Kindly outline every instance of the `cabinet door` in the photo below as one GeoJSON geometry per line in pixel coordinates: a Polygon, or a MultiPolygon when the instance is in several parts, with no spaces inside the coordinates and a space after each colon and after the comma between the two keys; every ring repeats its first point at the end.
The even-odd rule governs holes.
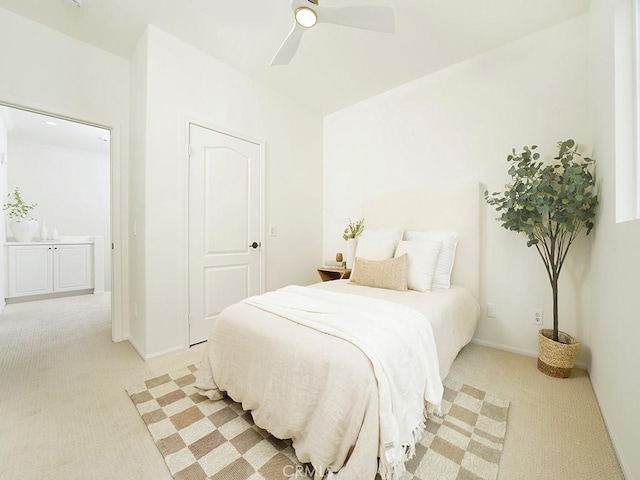
{"type": "Polygon", "coordinates": [[[60,292],[87,289],[93,288],[93,267],[91,259],[91,245],[85,244],[79,245],[58,245],[54,246],[54,283],[53,288],[55,292],[60,292]]]}
{"type": "Polygon", "coordinates": [[[8,262],[9,266],[8,283],[9,297],[16,297],[49,293],[53,292],[53,264],[52,247],[48,245],[36,246],[14,246],[8,247],[8,262]]]}

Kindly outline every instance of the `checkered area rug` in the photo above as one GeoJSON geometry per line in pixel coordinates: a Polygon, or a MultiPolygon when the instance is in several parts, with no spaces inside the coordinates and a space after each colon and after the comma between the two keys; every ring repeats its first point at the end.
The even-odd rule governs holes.
{"type": "Polygon", "coordinates": [[[405,464],[410,474],[403,478],[414,480],[496,480],[498,473],[499,462],[502,451],[505,434],[509,402],[465,384],[458,384],[444,379],[444,396],[441,409],[442,415],[430,415],[426,422],[426,430],[422,440],[416,446],[416,456],[405,464]]]}
{"type": "MultiPolygon", "coordinates": [[[[290,441],[277,439],[254,424],[250,413],[227,397],[214,402],[200,395],[194,385],[197,368],[192,365],[183,369],[151,379],[126,389],[141,416],[175,480],[268,480],[302,478],[311,473],[311,468],[298,462],[290,441]]],[[[416,456],[406,464],[407,472],[401,480],[496,480],[504,438],[509,403],[468,385],[460,385],[445,381],[445,392],[441,416],[430,415],[422,441],[416,447],[416,456]]]]}

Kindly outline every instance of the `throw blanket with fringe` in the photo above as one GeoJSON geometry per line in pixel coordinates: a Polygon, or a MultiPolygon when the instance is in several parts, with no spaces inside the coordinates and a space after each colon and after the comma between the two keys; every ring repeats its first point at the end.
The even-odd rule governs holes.
{"type": "Polygon", "coordinates": [[[380,440],[379,453],[380,457],[379,472],[384,480],[399,479],[405,469],[404,462],[414,456],[416,442],[420,440],[424,430],[425,400],[438,408],[441,403],[443,392],[434,337],[430,324],[423,314],[414,309],[386,301],[295,286],[290,286],[264,295],[247,298],[243,302],[327,334],[342,338],[359,348],[370,359],[378,385],[380,440]]]}

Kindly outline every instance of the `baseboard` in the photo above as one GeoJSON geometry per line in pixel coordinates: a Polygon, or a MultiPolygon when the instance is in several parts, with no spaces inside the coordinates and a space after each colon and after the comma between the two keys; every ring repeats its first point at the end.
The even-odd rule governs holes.
{"type": "MultiPolygon", "coordinates": [[[[519,354],[535,358],[537,358],[538,354],[537,350],[531,350],[519,348],[504,344],[497,343],[476,338],[473,338],[470,342],[479,345],[519,354]]],[[[588,371],[588,364],[576,362],[575,366],[576,368],[588,371]]]]}
{"type": "Polygon", "coordinates": [[[6,298],[6,303],[9,304],[21,303],[34,301],[48,299],[59,298],[91,294],[95,293],[93,289],[85,289],[81,290],[77,290],[65,292],[60,292],[17,297],[10,297],[6,298]]]}
{"type": "Polygon", "coordinates": [[[140,348],[137,344],[130,336],[127,336],[122,339],[128,341],[141,358],[143,360],[145,360],[146,354],[143,349],[140,348]]]}
{"type": "Polygon", "coordinates": [[[181,345],[177,345],[161,351],[148,354],[141,348],[137,345],[135,341],[129,336],[125,338],[132,346],[141,358],[145,361],[158,357],[172,353],[175,353],[180,351],[187,350],[181,345]]]}

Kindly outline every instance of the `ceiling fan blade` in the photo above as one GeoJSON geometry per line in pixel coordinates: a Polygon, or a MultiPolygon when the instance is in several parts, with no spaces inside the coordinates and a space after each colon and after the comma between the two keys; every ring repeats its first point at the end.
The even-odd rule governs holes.
{"type": "Polygon", "coordinates": [[[392,33],[395,29],[395,13],[393,7],[381,6],[356,6],[335,8],[331,7],[314,6],[313,9],[318,13],[318,22],[329,23],[369,30],[392,33]]]}
{"type": "Polygon", "coordinates": [[[271,61],[270,66],[279,65],[283,65],[287,64],[291,61],[298,49],[301,42],[302,36],[306,29],[302,27],[296,22],[294,22],[294,26],[271,61]]]}

